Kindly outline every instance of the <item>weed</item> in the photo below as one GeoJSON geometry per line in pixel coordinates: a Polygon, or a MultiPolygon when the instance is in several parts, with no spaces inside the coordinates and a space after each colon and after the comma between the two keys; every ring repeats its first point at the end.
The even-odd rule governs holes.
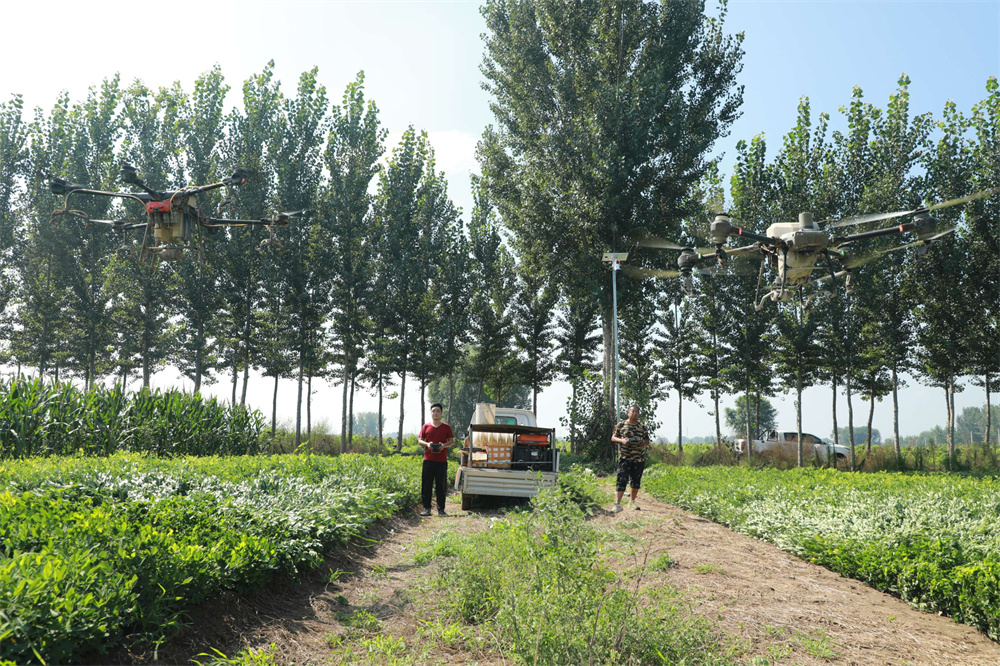
{"type": "Polygon", "coordinates": [[[704,574],[713,573],[726,574],[725,570],[718,565],[712,564],[708,564],[704,565],[696,565],[694,569],[697,573],[704,574]]]}
{"type": "Polygon", "coordinates": [[[361,609],[350,614],[344,613],[338,613],[336,616],[339,621],[346,626],[366,632],[379,632],[383,624],[380,619],[369,611],[361,609]]]}
{"type": "Polygon", "coordinates": [[[812,656],[823,659],[834,659],[839,655],[834,649],[834,645],[832,641],[823,631],[817,632],[815,637],[802,633],[794,634],[793,639],[806,650],[806,652],[812,656]]]}
{"type": "Polygon", "coordinates": [[[390,657],[400,656],[406,651],[407,646],[402,638],[395,638],[390,635],[384,634],[380,634],[371,638],[362,639],[361,644],[366,650],[369,655],[378,655],[390,657]]]}
{"type": "Polygon", "coordinates": [[[382,565],[375,565],[371,567],[371,577],[377,580],[384,579],[388,579],[388,571],[386,566],[382,565]]]}
{"type": "Polygon", "coordinates": [[[272,644],[266,649],[259,649],[248,648],[231,658],[217,649],[211,648],[214,654],[204,653],[199,654],[198,657],[207,657],[211,661],[203,662],[193,658],[192,662],[198,666],[278,666],[276,645],[272,644]]]}
{"type": "Polygon", "coordinates": [[[667,553],[663,553],[651,561],[649,565],[653,570],[660,571],[666,571],[675,564],[671,557],[667,553]]]}

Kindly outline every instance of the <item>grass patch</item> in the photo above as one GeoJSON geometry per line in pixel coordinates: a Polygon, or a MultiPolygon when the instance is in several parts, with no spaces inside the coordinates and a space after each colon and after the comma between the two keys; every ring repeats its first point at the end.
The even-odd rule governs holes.
{"type": "Polygon", "coordinates": [[[469,536],[445,534],[418,551],[417,558],[425,562],[436,557],[448,558],[436,583],[444,593],[442,602],[447,622],[425,626],[425,630],[469,645],[471,635],[480,643],[488,636],[490,646],[519,662],[530,664],[569,664],[594,663],[639,664],[663,663],[714,664],[729,663],[724,650],[716,641],[707,622],[691,615],[675,591],[661,588],[639,593],[641,580],[616,574],[604,561],[603,545],[607,537],[589,526],[586,520],[589,492],[580,493],[591,481],[584,475],[580,484],[540,493],[532,500],[532,512],[512,512],[502,519],[493,521],[487,531],[469,536]]]}

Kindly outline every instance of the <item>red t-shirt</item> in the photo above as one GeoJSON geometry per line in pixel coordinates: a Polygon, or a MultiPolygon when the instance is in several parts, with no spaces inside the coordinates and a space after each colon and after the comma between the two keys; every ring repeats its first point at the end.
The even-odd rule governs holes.
{"type": "MultiPolygon", "coordinates": [[[[453,431],[447,423],[442,422],[437,428],[431,423],[427,423],[422,427],[418,438],[427,442],[445,444],[449,439],[453,438],[453,431]]],[[[448,449],[442,449],[438,452],[434,452],[429,449],[424,449],[424,460],[440,462],[447,462],[448,458],[448,449]]]]}

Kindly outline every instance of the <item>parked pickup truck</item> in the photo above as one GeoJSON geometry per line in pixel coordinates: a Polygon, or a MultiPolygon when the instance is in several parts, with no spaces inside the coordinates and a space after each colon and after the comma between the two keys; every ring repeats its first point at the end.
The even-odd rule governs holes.
{"type": "MultiPolygon", "coordinates": [[[[794,431],[763,430],[758,439],[753,440],[753,453],[775,450],[784,450],[790,455],[797,455],[798,433],[794,431]]],[[[844,446],[824,443],[820,438],[808,433],[802,433],[804,456],[811,458],[813,451],[820,461],[826,462],[831,452],[838,460],[846,458],[850,455],[849,449],[844,446]]],[[[733,451],[738,456],[743,456],[748,450],[746,438],[739,438],[734,442],[733,451]]]]}
{"type": "Polygon", "coordinates": [[[488,403],[478,403],[461,452],[460,466],[457,472],[455,486],[462,494],[462,510],[470,510],[474,508],[478,498],[484,496],[519,497],[532,497],[541,488],[554,486],[557,480],[559,464],[559,452],[555,447],[555,428],[541,428],[536,425],[535,416],[530,410],[498,408],[488,403]]]}

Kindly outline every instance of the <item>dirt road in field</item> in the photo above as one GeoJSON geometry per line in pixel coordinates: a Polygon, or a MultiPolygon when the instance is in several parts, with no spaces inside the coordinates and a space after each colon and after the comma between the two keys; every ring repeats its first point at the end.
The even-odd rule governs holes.
{"type": "MultiPolygon", "coordinates": [[[[718,634],[740,655],[733,663],[760,664],[863,664],[1000,665],[1000,646],[971,628],[945,618],[915,610],[899,600],[701,518],[643,495],[642,511],[604,512],[592,518],[597,529],[626,532],[637,539],[633,546],[623,547],[617,564],[626,567],[667,554],[675,564],[663,573],[652,572],[643,580],[646,585],[674,584],[690,601],[695,612],[714,622],[718,634]]],[[[361,661],[358,645],[341,642],[349,630],[343,618],[375,616],[383,633],[406,641],[405,663],[478,664],[512,663],[489,645],[476,646],[460,639],[441,641],[442,630],[427,631],[435,619],[433,595],[426,586],[439,565],[414,566],[414,545],[445,529],[468,533],[487,528],[491,515],[460,513],[455,500],[453,516],[422,519],[414,515],[396,519],[371,535],[379,542],[363,542],[341,552],[301,585],[288,581],[252,598],[233,597],[193,618],[195,629],[159,657],[180,663],[213,646],[232,656],[247,647],[272,649],[279,663],[310,664],[340,663],[348,654],[361,661]],[[332,583],[330,569],[341,572],[332,583]]]]}

